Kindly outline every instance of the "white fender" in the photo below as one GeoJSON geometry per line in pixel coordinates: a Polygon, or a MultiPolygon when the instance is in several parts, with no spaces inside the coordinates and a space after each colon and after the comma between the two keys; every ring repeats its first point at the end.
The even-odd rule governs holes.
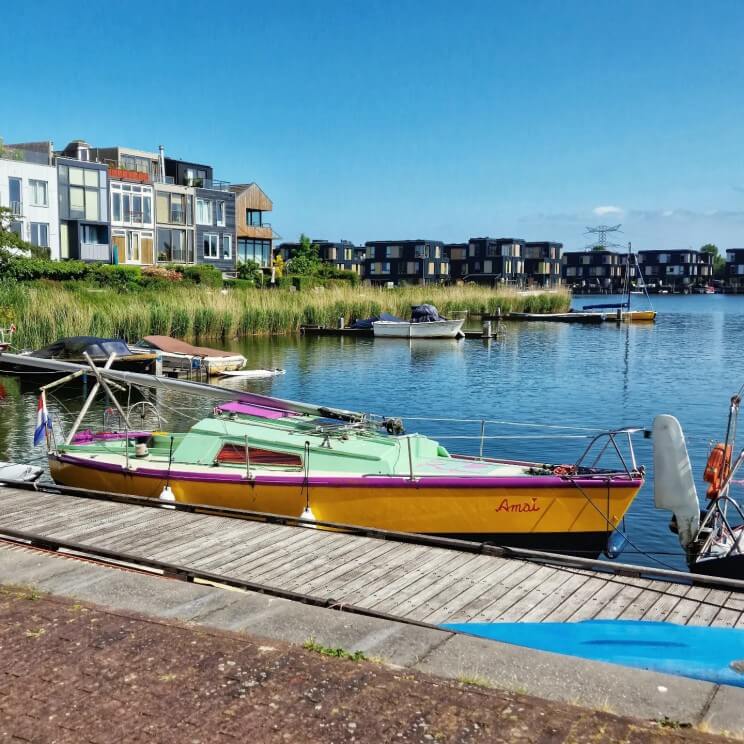
{"type": "Polygon", "coordinates": [[[662,414],[655,417],[653,424],[654,479],[654,499],[656,508],[671,510],[675,515],[677,520],[679,540],[683,547],[687,547],[696,537],[700,522],[700,508],[691,466],[682,429],[678,420],[674,416],[662,414]]]}

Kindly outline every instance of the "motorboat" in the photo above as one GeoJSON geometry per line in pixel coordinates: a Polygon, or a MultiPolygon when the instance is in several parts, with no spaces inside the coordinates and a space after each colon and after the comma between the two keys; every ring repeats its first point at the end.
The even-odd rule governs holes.
{"type": "Polygon", "coordinates": [[[690,571],[694,573],[740,580],[744,579],[744,508],[732,494],[734,487],[742,484],[736,477],[744,462],[744,449],[734,458],[737,423],[743,388],[731,398],[726,433],[723,441],[712,444],[702,479],[709,484],[706,495],[707,503],[700,504],[683,431],[677,418],[666,414],[655,417],[653,428],[654,448],[654,495],[656,507],[673,512],[670,528],[677,535],[684,550],[690,571]]]}
{"type": "Polygon", "coordinates": [[[170,375],[189,374],[194,371],[198,370],[210,377],[241,370],[247,362],[246,358],[242,355],[214,348],[193,345],[184,341],[167,336],[157,335],[146,336],[132,349],[137,352],[150,353],[155,352],[161,358],[163,374],[170,375]]]}
{"type": "Polygon", "coordinates": [[[462,330],[465,318],[453,319],[447,319],[441,316],[434,306],[426,304],[412,307],[411,321],[407,321],[399,319],[391,320],[379,320],[372,322],[374,337],[399,338],[457,338],[464,337],[462,330]]]}
{"type": "MultiPolygon", "coordinates": [[[[104,370],[100,376],[131,387],[173,388],[192,395],[207,395],[219,401],[210,414],[186,430],[168,430],[160,420],[148,428],[129,424],[129,414],[110,388],[104,390],[121,414],[116,429],[79,430],[75,425],[60,442],[59,430],[47,437],[49,470],[55,483],[82,488],[173,500],[311,519],[320,524],[347,524],[591,556],[601,554],[644,482],[644,468],[636,464],[630,435],[639,430],[626,429],[593,435],[572,464],[550,463],[549,456],[534,461],[451,454],[437,438],[406,432],[403,420],[248,393],[180,380],[104,370]],[[626,456],[614,457],[623,448],[626,456]]],[[[60,365],[63,371],[75,372],[77,365],[60,365]]]]}
{"type": "MultiPolygon", "coordinates": [[[[115,369],[155,375],[157,355],[154,351],[140,352],[135,351],[122,339],[87,336],[62,338],[38,350],[21,351],[19,356],[27,356],[39,360],[59,361],[87,365],[86,355],[91,358],[95,365],[102,367],[113,354],[113,365],[115,369]]],[[[51,364],[46,368],[42,365],[33,369],[8,361],[10,355],[0,353],[0,371],[26,377],[51,379],[59,375],[51,364]]]]}

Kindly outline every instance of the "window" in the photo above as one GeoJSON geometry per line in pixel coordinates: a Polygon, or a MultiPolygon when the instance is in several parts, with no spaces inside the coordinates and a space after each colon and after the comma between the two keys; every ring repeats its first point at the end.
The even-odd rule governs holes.
{"type": "Polygon", "coordinates": [[[223,260],[232,260],[232,246],[231,235],[226,235],[226,234],[222,236],[222,256],[223,260]]]}
{"type": "Polygon", "coordinates": [[[11,177],[9,180],[9,197],[12,214],[19,215],[22,213],[22,182],[20,178],[11,177]]]}
{"type": "Polygon", "coordinates": [[[225,201],[217,201],[213,203],[215,204],[216,223],[217,226],[225,226],[225,201]]]}
{"type": "Polygon", "coordinates": [[[246,221],[247,225],[252,226],[262,226],[262,213],[260,210],[248,209],[246,211],[246,221]]]}
{"type": "Polygon", "coordinates": [[[466,248],[452,248],[450,251],[450,256],[451,260],[461,260],[466,258],[466,248]]]}
{"type": "Polygon", "coordinates": [[[70,217],[73,219],[85,219],[85,192],[84,188],[77,186],[70,186],[69,199],[70,197],[70,217]]]}
{"type": "Polygon", "coordinates": [[[414,275],[418,274],[419,270],[419,261],[408,261],[406,268],[406,273],[410,275],[414,275]]]}
{"type": "MultiPolygon", "coordinates": [[[[271,260],[271,241],[255,239],[238,238],[237,247],[237,259],[239,262],[254,261],[263,267],[269,267],[271,260]]],[[[282,253],[286,261],[289,258],[288,253],[285,248],[282,253]]]]}
{"type": "Polygon", "coordinates": [[[152,197],[146,194],[143,197],[143,223],[147,225],[152,225],[152,197]]]}
{"type": "Polygon", "coordinates": [[[387,274],[391,273],[390,272],[390,263],[388,262],[383,262],[382,265],[382,273],[387,274]]]}
{"type": "Polygon", "coordinates": [[[117,222],[122,221],[122,195],[117,192],[112,192],[112,221],[117,222]]]}
{"type": "Polygon", "coordinates": [[[217,234],[205,234],[203,238],[203,250],[205,258],[215,259],[219,259],[219,247],[218,249],[219,237],[217,234]]]}
{"type": "Polygon", "coordinates": [[[446,262],[442,262],[440,265],[440,274],[441,274],[445,275],[449,273],[449,264],[446,262]]]}
{"type": "Polygon", "coordinates": [[[437,245],[435,246],[434,247],[434,256],[432,256],[436,259],[440,259],[441,257],[441,246],[437,245]]]}
{"type": "Polygon", "coordinates": [[[196,203],[196,223],[200,225],[213,225],[212,212],[212,202],[208,200],[197,198],[196,203]]]}
{"type": "Polygon", "coordinates": [[[178,194],[171,194],[170,201],[170,222],[174,224],[185,224],[185,196],[178,194]]]}
{"type": "Polygon", "coordinates": [[[132,262],[139,263],[141,259],[140,250],[140,234],[133,231],[127,231],[127,262],[132,262]]]}
{"type": "Polygon", "coordinates": [[[400,258],[400,246],[387,246],[385,250],[385,258],[400,258]]]}
{"type": "Polygon", "coordinates": [[[35,206],[40,206],[44,207],[48,206],[48,185],[47,181],[39,180],[30,180],[29,182],[31,194],[31,204],[35,206]]]}
{"type": "Polygon", "coordinates": [[[567,267],[566,270],[566,276],[569,277],[575,277],[577,274],[577,268],[575,267],[567,267]]]}
{"type": "Polygon", "coordinates": [[[171,261],[180,263],[192,261],[190,247],[187,243],[187,236],[184,230],[172,229],[174,230],[159,228],[157,232],[158,237],[157,258],[158,261],[171,261]]]}
{"type": "Polygon", "coordinates": [[[661,264],[665,264],[669,262],[669,254],[659,254],[658,257],[658,263],[661,264]]]}
{"type": "Polygon", "coordinates": [[[426,245],[416,245],[414,253],[415,257],[420,259],[424,259],[429,257],[429,247],[426,245]]]}
{"type": "Polygon", "coordinates": [[[49,225],[46,223],[30,223],[30,241],[33,245],[41,247],[49,247],[48,234],[49,225]]]}
{"type": "Polygon", "coordinates": [[[471,257],[475,257],[476,253],[476,245],[473,243],[469,243],[468,250],[468,256],[471,257]]]}
{"type": "Polygon", "coordinates": [[[493,273],[493,261],[491,260],[485,260],[484,263],[484,273],[489,274],[493,273]]]}

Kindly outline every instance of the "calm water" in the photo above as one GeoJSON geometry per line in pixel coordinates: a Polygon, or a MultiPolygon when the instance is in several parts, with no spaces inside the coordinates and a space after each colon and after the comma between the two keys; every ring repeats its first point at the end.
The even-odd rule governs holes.
{"type": "MultiPolygon", "coordinates": [[[[231,344],[247,356],[251,367],[284,367],[286,375],[268,380],[236,383],[241,389],[406,418],[465,418],[606,428],[637,426],[650,428],[656,413],[674,413],[683,425],[696,474],[702,475],[709,439],[723,436],[729,399],[744,381],[744,296],[656,296],[657,324],[584,326],[545,323],[507,324],[503,340],[487,343],[471,340],[457,342],[322,338],[245,339],[231,344]]],[[[668,513],[653,508],[651,441],[635,437],[637,460],[647,467],[649,478],[627,517],[626,530],[640,550],[653,554],[670,566],[685,567],[676,538],[667,531],[668,513]]],[[[31,447],[37,391],[22,389],[13,378],[0,378],[6,396],[0,403],[0,459],[44,463],[43,451],[31,447]]],[[[573,463],[587,442],[571,438],[535,438],[583,432],[544,431],[489,424],[486,434],[505,438],[487,440],[485,454],[573,463]]],[[[450,438],[477,434],[480,427],[409,420],[406,428],[436,435],[450,451],[477,453],[478,440],[450,438]]],[[[169,428],[184,428],[210,408],[207,402],[169,394],[160,396],[169,428]]],[[[48,403],[54,418],[66,431],[81,403],[82,385],[75,383],[48,403]]],[[[623,558],[648,564],[652,559],[629,548],[623,558]]],[[[90,425],[101,426],[103,403],[91,409],[90,425]]],[[[576,298],[576,306],[612,298],[576,298]]]]}

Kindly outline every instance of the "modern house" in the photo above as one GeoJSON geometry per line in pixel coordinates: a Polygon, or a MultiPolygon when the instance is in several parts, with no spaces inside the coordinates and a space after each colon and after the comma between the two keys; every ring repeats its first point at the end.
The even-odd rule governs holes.
{"type": "Polygon", "coordinates": [[[59,211],[60,259],[78,259],[86,261],[110,262],[112,258],[110,243],[108,166],[91,161],[90,146],[81,139],[68,144],[66,148],[56,154],[58,185],[59,211]]]}
{"type": "Polygon", "coordinates": [[[51,258],[60,259],[58,189],[57,171],[53,164],[52,142],[10,145],[0,148],[0,206],[9,208],[11,213],[10,227],[21,239],[38,247],[47,249],[51,258]]]}
{"type": "Polygon", "coordinates": [[[512,238],[501,238],[479,237],[470,239],[467,244],[449,244],[448,253],[453,264],[451,275],[453,279],[492,285],[506,283],[520,286],[525,283],[524,240],[512,238]]]}
{"type": "Polygon", "coordinates": [[[613,292],[622,290],[624,280],[624,270],[623,257],[618,252],[602,249],[595,249],[587,251],[571,252],[564,252],[562,258],[562,273],[564,281],[571,289],[587,291],[601,291],[613,292]]]}
{"type": "Polygon", "coordinates": [[[271,268],[273,260],[273,243],[274,235],[271,223],[267,219],[267,214],[273,210],[273,203],[261,188],[255,182],[246,184],[234,184],[229,188],[235,194],[235,202],[237,249],[237,262],[254,261],[262,268],[267,269],[271,268]]]}
{"type": "Polygon", "coordinates": [[[726,250],[725,286],[727,291],[735,293],[744,292],[744,248],[735,248],[726,250]]]}
{"type": "Polygon", "coordinates": [[[211,166],[164,157],[164,167],[167,181],[173,181],[174,185],[185,186],[194,188],[195,261],[212,265],[224,272],[231,272],[235,270],[236,227],[235,196],[227,182],[214,180],[211,166]]]}
{"type": "Polygon", "coordinates": [[[526,276],[526,280],[529,285],[545,288],[554,288],[561,285],[561,258],[562,244],[548,241],[538,241],[536,242],[525,242],[524,247],[524,272],[526,276]]]}
{"type": "Polygon", "coordinates": [[[661,286],[677,289],[686,290],[698,285],[706,285],[713,277],[713,255],[688,248],[687,250],[646,250],[638,252],[638,263],[643,275],[644,281],[650,287],[661,286]]]}
{"type": "Polygon", "coordinates": [[[366,253],[364,264],[364,277],[374,284],[400,283],[415,284],[440,283],[449,280],[449,258],[445,255],[444,242],[419,239],[417,240],[382,241],[370,241],[365,243],[366,253]]]}

